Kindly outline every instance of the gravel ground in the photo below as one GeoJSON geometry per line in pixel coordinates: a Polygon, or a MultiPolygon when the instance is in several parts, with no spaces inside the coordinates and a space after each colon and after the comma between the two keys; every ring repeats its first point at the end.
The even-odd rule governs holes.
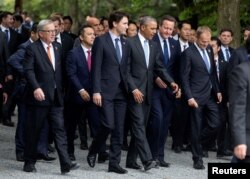
{"type": "MultiPolygon", "coordinates": [[[[15,128],[11,127],[7,127],[0,124],[0,179],[7,179],[12,178],[19,179],[40,179],[44,178],[48,179],[65,178],[98,179],[128,179],[132,178],[141,179],[189,179],[207,179],[207,163],[214,162],[219,162],[226,163],[230,162],[230,158],[220,159],[216,159],[216,152],[209,152],[209,158],[204,159],[205,170],[196,170],[192,168],[191,152],[184,152],[180,154],[173,153],[170,148],[171,141],[169,141],[165,147],[165,158],[167,162],[171,163],[171,167],[167,168],[151,169],[150,171],[146,172],[138,170],[128,169],[128,174],[122,175],[107,172],[108,168],[108,163],[100,164],[96,164],[95,168],[90,168],[88,165],[86,160],[87,152],[79,149],[79,140],[75,140],[76,148],[75,146],[76,152],[75,153],[77,161],[80,165],[80,169],[72,171],[66,175],[60,175],[60,168],[57,154],[51,154],[58,159],[50,163],[42,161],[38,161],[36,165],[37,173],[27,173],[22,171],[23,163],[15,161],[15,146],[14,144],[15,128]]],[[[122,151],[122,157],[121,166],[125,167],[126,152],[122,151]]],[[[16,126],[16,116],[12,118],[16,126]]]]}

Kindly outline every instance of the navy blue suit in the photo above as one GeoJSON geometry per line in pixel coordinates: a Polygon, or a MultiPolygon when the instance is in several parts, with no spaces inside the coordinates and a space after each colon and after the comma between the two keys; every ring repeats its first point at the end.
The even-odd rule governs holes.
{"type": "Polygon", "coordinates": [[[96,105],[92,101],[86,102],[81,98],[79,91],[82,89],[86,90],[90,95],[92,94],[91,77],[86,58],[82,46],[79,46],[70,51],[67,58],[66,62],[66,68],[68,79],[68,83],[69,83],[66,96],[66,100],[67,108],[65,108],[65,125],[67,133],[68,145],[68,153],[73,155],[74,151],[74,138],[75,134],[76,126],[82,120],[88,120],[92,137],[94,137],[97,135],[97,131],[99,127],[99,112],[96,105]]]}
{"type": "Polygon", "coordinates": [[[92,52],[92,71],[93,93],[100,93],[102,97],[102,106],[100,109],[100,120],[101,124],[100,129],[97,136],[93,141],[88,155],[94,155],[100,151],[100,147],[105,143],[108,136],[111,132],[111,140],[109,160],[109,166],[115,166],[119,164],[121,159],[121,148],[123,140],[124,121],[127,103],[127,71],[128,65],[129,51],[130,47],[125,39],[121,36],[120,38],[122,54],[121,60],[119,63],[119,59],[116,53],[115,47],[109,32],[105,34],[96,38],[93,45],[92,52]]]}
{"type": "MultiPolygon", "coordinates": [[[[154,85],[153,92],[151,102],[150,116],[147,127],[147,137],[153,158],[155,160],[164,161],[164,148],[167,138],[168,130],[172,115],[175,99],[175,95],[170,88],[165,89],[159,88],[155,83],[154,85]]],[[[167,64],[164,63],[164,55],[161,44],[158,34],[156,34],[153,39],[158,45],[158,49],[162,52],[160,52],[160,58],[162,61],[170,76],[175,80],[176,72],[176,64],[178,59],[179,53],[179,47],[177,41],[171,38],[168,38],[170,52],[170,56],[167,64]]]]}
{"type": "Polygon", "coordinates": [[[210,71],[207,69],[204,61],[201,55],[196,46],[197,45],[192,45],[182,53],[181,58],[181,72],[182,70],[181,79],[182,85],[184,92],[184,94],[187,100],[194,98],[200,107],[196,108],[190,108],[191,118],[191,145],[193,157],[194,162],[202,161],[202,155],[203,157],[202,149],[207,150],[212,141],[215,140],[216,135],[220,126],[219,114],[219,110],[217,102],[217,95],[220,91],[219,86],[214,60],[214,56],[211,47],[208,47],[206,50],[211,64],[210,71]],[[205,128],[203,128],[203,123],[207,124],[205,128]]]}

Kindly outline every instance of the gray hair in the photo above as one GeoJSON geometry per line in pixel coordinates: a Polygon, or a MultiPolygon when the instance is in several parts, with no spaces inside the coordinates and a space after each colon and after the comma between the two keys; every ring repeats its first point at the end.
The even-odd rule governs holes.
{"type": "Polygon", "coordinates": [[[153,21],[157,23],[156,19],[150,16],[142,16],[141,18],[140,16],[139,22],[140,26],[145,25],[149,24],[148,23],[153,21]]]}
{"type": "Polygon", "coordinates": [[[38,32],[44,30],[44,26],[48,25],[49,24],[53,24],[53,21],[52,21],[48,19],[43,19],[45,20],[41,20],[37,26],[37,30],[38,32]]]}
{"type": "Polygon", "coordinates": [[[210,33],[211,35],[212,33],[211,29],[207,26],[201,26],[199,27],[198,27],[196,32],[197,36],[197,38],[199,38],[201,34],[205,33],[206,32],[210,33]]]}

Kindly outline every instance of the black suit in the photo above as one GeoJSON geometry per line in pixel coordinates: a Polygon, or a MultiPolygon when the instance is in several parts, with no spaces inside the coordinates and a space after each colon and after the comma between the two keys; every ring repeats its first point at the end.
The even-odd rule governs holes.
{"type": "Polygon", "coordinates": [[[28,87],[26,94],[26,100],[28,108],[27,116],[26,129],[27,133],[26,138],[26,144],[24,154],[25,159],[25,163],[29,163],[34,164],[36,161],[36,148],[40,133],[41,130],[45,121],[49,119],[49,121],[53,131],[55,144],[59,157],[61,168],[69,167],[71,163],[67,151],[67,140],[66,135],[64,130],[63,107],[62,71],[61,68],[61,47],[58,43],[53,43],[54,54],[55,62],[55,71],[48,57],[45,49],[40,39],[27,47],[25,56],[24,65],[25,76],[27,81],[28,87]],[[39,89],[37,88],[41,88],[45,95],[45,100],[39,101],[34,98],[34,90],[39,89]]]}
{"type": "Polygon", "coordinates": [[[6,66],[6,62],[9,55],[8,49],[6,41],[5,35],[4,33],[0,31],[0,82],[1,86],[0,91],[0,122],[2,119],[2,109],[3,97],[2,99],[3,94],[3,90],[5,74],[6,66]]]}
{"type": "Polygon", "coordinates": [[[202,159],[202,148],[207,149],[213,138],[214,140],[217,133],[219,125],[220,127],[219,112],[218,105],[216,104],[217,100],[217,93],[219,93],[219,88],[218,79],[216,75],[216,70],[212,50],[209,46],[206,50],[209,58],[210,64],[210,70],[209,72],[198,49],[197,45],[192,45],[182,53],[181,62],[181,77],[182,85],[186,99],[187,100],[194,98],[200,107],[196,108],[190,108],[191,118],[191,144],[194,163],[202,159]],[[206,119],[206,126],[207,127],[203,128],[204,123],[204,119],[206,119]]]}
{"type": "MultiPolygon", "coordinates": [[[[147,137],[151,152],[154,160],[164,161],[164,148],[167,138],[168,130],[172,116],[173,111],[175,102],[175,95],[170,88],[162,89],[154,83],[153,92],[151,102],[152,104],[150,110],[150,116],[149,121],[147,125],[147,137]]],[[[177,41],[171,38],[171,37],[167,39],[170,53],[170,54],[166,64],[165,60],[164,53],[162,49],[162,42],[160,42],[159,34],[156,34],[153,39],[157,44],[160,51],[160,59],[163,63],[165,68],[174,80],[177,74],[176,64],[179,57],[179,52],[180,50],[177,41]]]]}
{"type": "Polygon", "coordinates": [[[138,35],[137,36],[127,39],[131,47],[129,66],[128,85],[129,94],[129,98],[128,111],[130,116],[131,122],[131,126],[132,136],[127,156],[127,165],[132,164],[136,162],[138,152],[141,160],[144,164],[153,159],[150,150],[146,137],[145,129],[149,114],[149,110],[151,102],[152,97],[152,93],[154,85],[154,76],[158,76],[162,79],[168,84],[174,81],[168,74],[160,58],[160,53],[158,45],[153,41],[149,39],[149,51],[150,53],[148,66],[147,67],[143,48],[141,42],[138,35]],[[142,104],[139,104],[135,102],[132,92],[136,89],[140,90],[144,96],[144,100],[142,104]]]}
{"type": "Polygon", "coordinates": [[[127,65],[128,61],[129,47],[126,40],[122,37],[120,38],[121,42],[122,52],[122,58],[119,64],[116,52],[110,33],[105,34],[97,37],[94,42],[92,50],[92,73],[93,93],[100,93],[102,98],[102,106],[100,109],[100,119],[101,125],[100,130],[97,136],[93,141],[89,153],[90,155],[94,155],[99,152],[101,147],[105,142],[109,134],[111,133],[111,140],[109,160],[109,166],[114,166],[120,163],[121,155],[121,147],[123,140],[123,131],[125,114],[126,110],[127,100],[127,65]]]}
{"type": "Polygon", "coordinates": [[[240,47],[234,50],[231,57],[230,58],[228,70],[228,73],[230,73],[233,69],[235,67],[241,63],[248,60],[247,54],[248,56],[247,50],[245,46],[240,46],[240,47]]]}
{"type": "Polygon", "coordinates": [[[250,99],[250,78],[249,74],[250,68],[250,62],[246,61],[234,68],[230,75],[229,88],[229,120],[231,125],[231,129],[233,146],[235,147],[238,145],[243,144],[247,145],[247,147],[246,160],[240,161],[239,159],[239,162],[245,162],[249,163],[250,159],[250,132],[249,134],[250,128],[250,107],[249,103],[250,99]]]}

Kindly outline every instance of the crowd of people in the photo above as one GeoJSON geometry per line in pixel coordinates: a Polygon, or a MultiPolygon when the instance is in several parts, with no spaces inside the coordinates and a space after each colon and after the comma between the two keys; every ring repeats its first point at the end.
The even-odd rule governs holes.
{"type": "MultiPolygon", "coordinates": [[[[28,172],[36,172],[35,164],[37,160],[53,161],[54,157],[49,156],[49,152],[57,151],[61,168],[61,173],[64,174],[80,167],[76,162],[74,140],[79,136],[82,150],[89,150],[86,161],[90,167],[95,167],[96,160],[100,163],[108,162],[108,171],[123,174],[129,172],[120,165],[122,150],[127,151],[126,168],[150,170],[152,168],[169,167],[168,156],[164,149],[168,136],[172,137],[172,150],[180,155],[184,151],[192,151],[193,169],[204,169],[203,157],[207,157],[210,150],[217,152],[217,157],[234,156],[232,162],[249,162],[250,153],[246,146],[249,140],[245,135],[239,137],[237,127],[245,131],[245,122],[237,123],[238,115],[234,115],[238,109],[235,102],[238,95],[235,91],[244,89],[238,86],[234,74],[240,75],[236,71],[239,64],[249,62],[250,54],[250,26],[246,27],[243,32],[244,40],[243,45],[235,49],[230,46],[233,39],[233,30],[226,28],[221,29],[218,35],[212,37],[212,30],[207,26],[201,26],[195,29],[189,20],[177,21],[172,15],[164,15],[157,21],[153,16],[140,16],[137,21],[131,21],[128,14],[118,11],[112,13],[107,17],[98,17],[88,16],[76,35],[70,31],[73,23],[71,16],[64,16],[60,13],[53,13],[35,24],[27,14],[13,14],[4,10],[0,16],[0,107],[2,124],[10,127],[14,127],[11,117],[17,105],[18,111],[18,120],[15,137],[16,155],[17,161],[24,162],[23,171],[28,172]],[[94,140],[88,145],[89,136],[94,140]],[[137,161],[138,155],[141,161],[142,167],[137,161]],[[110,141],[106,141],[110,135],[110,141]]],[[[249,98],[247,92],[240,99],[249,98]]]]}

